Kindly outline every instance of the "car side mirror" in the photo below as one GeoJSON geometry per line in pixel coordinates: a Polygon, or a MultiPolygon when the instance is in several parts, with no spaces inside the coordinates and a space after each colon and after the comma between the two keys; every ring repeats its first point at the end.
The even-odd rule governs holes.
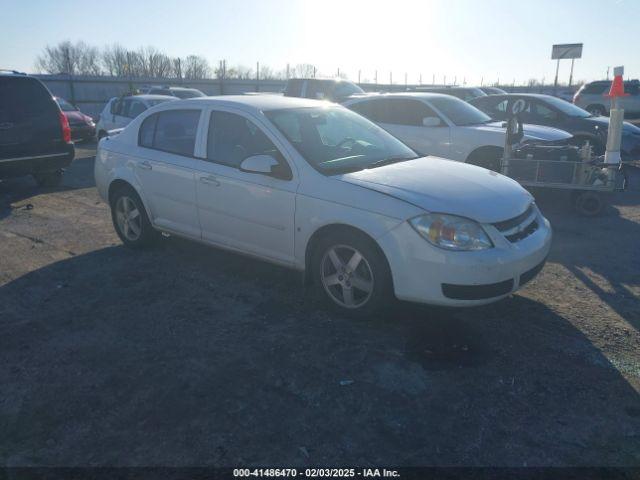
{"type": "Polygon", "coordinates": [[[240,163],[240,170],[247,173],[255,173],[269,175],[273,175],[275,167],[276,167],[280,164],[272,155],[260,154],[258,155],[253,155],[246,158],[240,163]]]}
{"type": "Polygon", "coordinates": [[[425,127],[436,127],[441,125],[441,120],[437,117],[424,117],[422,120],[422,125],[425,127]]]}

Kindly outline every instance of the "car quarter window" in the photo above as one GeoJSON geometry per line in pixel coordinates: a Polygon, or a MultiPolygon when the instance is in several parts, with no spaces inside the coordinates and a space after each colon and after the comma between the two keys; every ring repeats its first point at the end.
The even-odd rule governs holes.
{"type": "Polygon", "coordinates": [[[148,117],[143,121],[140,128],[138,141],[140,146],[154,149],[185,156],[193,156],[198,125],[201,110],[189,109],[187,110],[170,110],[159,112],[148,117]]]}
{"type": "Polygon", "coordinates": [[[207,139],[207,159],[220,164],[235,168],[239,168],[243,160],[254,155],[270,155],[280,162],[282,166],[288,168],[278,149],[260,128],[250,120],[240,115],[227,112],[215,111],[211,113],[207,139]]]}

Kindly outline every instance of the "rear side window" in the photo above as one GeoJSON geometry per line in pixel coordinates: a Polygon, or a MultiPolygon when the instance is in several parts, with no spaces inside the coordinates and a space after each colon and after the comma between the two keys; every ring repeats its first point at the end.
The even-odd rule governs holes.
{"type": "Polygon", "coordinates": [[[139,145],[145,147],[185,156],[193,156],[200,114],[200,110],[170,110],[168,111],[160,112],[150,116],[143,121],[139,131],[139,145]]]}
{"type": "Polygon", "coordinates": [[[599,83],[593,83],[585,85],[581,93],[588,94],[602,94],[607,90],[608,86],[607,84],[599,83]]]}
{"type": "Polygon", "coordinates": [[[56,113],[59,109],[52,96],[45,86],[35,79],[27,77],[10,77],[0,77],[0,123],[7,122],[13,122],[30,118],[56,113]]]}
{"type": "Polygon", "coordinates": [[[375,122],[396,125],[422,126],[424,117],[439,117],[431,108],[419,100],[398,98],[388,98],[384,99],[375,99],[368,102],[362,102],[352,106],[352,109],[375,122]]]}
{"type": "Polygon", "coordinates": [[[135,118],[146,110],[145,106],[142,102],[138,101],[132,101],[131,106],[130,104],[129,112],[128,116],[131,118],[135,118]]]}

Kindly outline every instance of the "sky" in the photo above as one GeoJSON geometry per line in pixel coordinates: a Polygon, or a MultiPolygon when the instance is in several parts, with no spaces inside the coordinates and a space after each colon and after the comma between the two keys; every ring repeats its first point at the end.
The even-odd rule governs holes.
{"type": "MultiPolygon", "coordinates": [[[[550,57],[553,43],[584,43],[583,58],[575,61],[574,80],[604,79],[608,66],[625,65],[625,78],[640,78],[640,27],[640,0],[389,0],[385,1],[335,0],[173,0],[134,1],[107,0],[100,2],[65,0],[0,0],[2,37],[0,44],[0,68],[35,72],[35,59],[44,47],[65,40],[82,41],[98,47],[118,43],[126,47],[154,46],[171,56],[202,55],[213,64],[224,58],[229,66],[239,64],[254,68],[257,61],[277,71],[299,63],[313,63],[324,76],[335,76],[339,70],[353,80],[373,80],[376,69],[379,83],[388,82],[391,71],[394,83],[417,82],[422,74],[423,83],[438,82],[465,84],[526,83],[530,78],[553,83],[556,64],[550,57]]],[[[565,59],[560,66],[560,82],[568,81],[571,61],[565,59]]]]}

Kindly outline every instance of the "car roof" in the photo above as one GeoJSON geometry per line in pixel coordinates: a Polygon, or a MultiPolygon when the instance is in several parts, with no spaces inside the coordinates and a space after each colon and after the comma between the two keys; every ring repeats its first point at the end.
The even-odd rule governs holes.
{"type": "Polygon", "coordinates": [[[151,94],[140,94],[138,95],[130,95],[123,97],[126,98],[134,98],[144,100],[173,100],[177,97],[169,96],[170,95],[151,94]]]}
{"type": "Polygon", "coordinates": [[[389,92],[387,93],[383,93],[372,95],[367,95],[353,96],[348,99],[351,101],[358,101],[371,99],[376,98],[384,98],[388,97],[401,98],[434,99],[440,98],[449,100],[457,98],[446,94],[431,92],[389,92]]]}
{"type": "Polygon", "coordinates": [[[307,99],[295,97],[289,97],[267,94],[259,95],[233,95],[213,96],[199,97],[181,100],[172,103],[172,105],[191,105],[195,102],[211,106],[226,106],[239,108],[248,111],[266,111],[282,109],[311,107],[332,106],[338,106],[338,105],[327,101],[307,99]]]}

